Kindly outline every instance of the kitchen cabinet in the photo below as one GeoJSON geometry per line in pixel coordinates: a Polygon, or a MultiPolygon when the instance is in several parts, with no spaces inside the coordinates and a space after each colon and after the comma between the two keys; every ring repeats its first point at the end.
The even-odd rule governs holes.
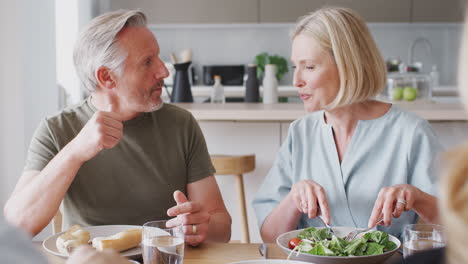
{"type": "Polygon", "coordinates": [[[287,1],[279,0],[259,0],[259,23],[294,23],[301,16],[305,15],[309,12],[316,10],[325,5],[327,1],[325,0],[318,0],[314,1],[306,0],[291,0],[287,1]]]}
{"type": "Polygon", "coordinates": [[[137,0],[132,1],[122,0],[113,0],[108,2],[111,10],[126,9],[140,9],[148,15],[149,24],[206,24],[251,23],[295,23],[298,18],[324,6],[334,6],[349,7],[362,15],[367,22],[463,22],[463,14],[467,0],[341,0],[219,0],[137,0]]]}
{"type": "Polygon", "coordinates": [[[259,19],[260,23],[292,23],[296,21],[298,17],[302,16],[319,8],[326,5],[331,6],[335,6],[348,7],[356,11],[363,16],[367,22],[410,22],[411,8],[411,1],[405,0],[395,0],[391,1],[383,0],[318,0],[314,1],[306,0],[291,0],[287,1],[281,0],[259,0],[260,15],[259,19]]]}
{"type": "Polygon", "coordinates": [[[111,0],[111,10],[126,9],[140,9],[147,15],[149,24],[196,23],[258,23],[258,4],[257,0],[192,0],[189,1],[185,0],[135,0],[131,1],[123,0],[111,0]]]}
{"type": "Polygon", "coordinates": [[[464,22],[464,12],[467,1],[465,0],[413,0],[412,17],[412,22],[464,22]]]}

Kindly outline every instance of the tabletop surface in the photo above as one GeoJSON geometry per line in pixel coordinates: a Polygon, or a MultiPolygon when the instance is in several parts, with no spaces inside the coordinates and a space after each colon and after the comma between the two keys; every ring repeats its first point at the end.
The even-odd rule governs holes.
{"type": "MultiPolygon", "coordinates": [[[[256,243],[245,244],[241,243],[205,243],[198,247],[194,247],[186,246],[184,260],[184,264],[193,264],[197,263],[212,264],[225,264],[237,261],[247,260],[262,259],[258,249],[260,244],[256,243]]],[[[276,244],[268,243],[268,258],[273,259],[286,259],[286,256],[276,244]]],[[[50,264],[63,264],[67,261],[63,258],[55,256],[47,252],[42,248],[42,244],[39,242],[34,242],[37,248],[39,248],[42,253],[48,257],[50,264]]],[[[400,253],[396,252],[389,260],[381,264],[390,264],[402,258],[400,253]]]]}

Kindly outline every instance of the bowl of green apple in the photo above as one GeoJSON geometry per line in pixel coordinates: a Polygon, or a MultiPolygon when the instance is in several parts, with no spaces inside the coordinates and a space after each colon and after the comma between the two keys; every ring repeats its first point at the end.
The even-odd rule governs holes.
{"type": "Polygon", "coordinates": [[[395,101],[399,101],[410,102],[422,100],[431,100],[432,96],[432,80],[431,76],[426,74],[420,73],[415,73],[389,73],[387,77],[387,82],[386,97],[391,100],[395,101]]]}
{"type": "Polygon", "coordinates": [[[410,101],[415,101],[418,96],[418,89],[414,87],[410,86],[405,86],[403,87],[394,87],[392,90],[392,99],[394,100],[401,101],[399,100],[410,101]]]}

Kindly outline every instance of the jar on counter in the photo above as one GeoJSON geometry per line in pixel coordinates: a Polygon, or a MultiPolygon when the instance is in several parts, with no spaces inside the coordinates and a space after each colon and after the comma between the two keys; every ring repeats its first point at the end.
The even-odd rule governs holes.
{"type": "Polygon", "coordinates": [[[263,82],[263,103],[266,104],[271,104],[278,103],[278,82],[276,76],[276,65],[272,64],[269,64],[265,65],[265,70],[263,82]]]}
{"type": "Polygon", "coordinates": [[[224,88],[221,83],[221,76],[219,75],[215,75],[214,78],[215,83],[214,84],[212,88],[211,95],[211,103],[225,103],[225,97],[224,88]]]}
{"type": "Polygon", "coordinates": [[[385,99],[397,101],[404,101],[427,100],[431,100],[432,96],[432,87],[433,85],[431,76],[426,74],[418,73],[388,73],[387,84],[384,94],[385,99]]]}

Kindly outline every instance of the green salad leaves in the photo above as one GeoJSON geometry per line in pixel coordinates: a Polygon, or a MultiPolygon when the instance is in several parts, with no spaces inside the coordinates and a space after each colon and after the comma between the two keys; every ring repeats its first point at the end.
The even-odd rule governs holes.
{"type": "Polygon", "coordinates": [[[381,231],[374,231],[366,233],[361,238],[356,238],[351,241],[346,241],[342,238],[337,237],[333,235],[326,229],[317,229],[313,227],[310,227],[301,232],[297,236],[301,241],[297,247],[292,251],[298,251],[303,253],[307,253],[315,255],[328,256],[363,256],[381,254],[396,249],[397,245],[389,240],[389,234],[381,231]]]}

